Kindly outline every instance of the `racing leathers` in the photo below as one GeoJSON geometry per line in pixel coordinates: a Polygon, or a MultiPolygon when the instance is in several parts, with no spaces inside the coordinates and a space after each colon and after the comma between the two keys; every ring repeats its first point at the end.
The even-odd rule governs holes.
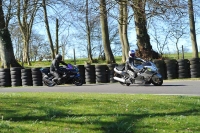
{"type": "Polygon", "coordinates": [[[145,62],[146,61],[140,58],[134,57],[129,57],[126,62],[125,65],[125,71],[128,72],[128,70],[132,70],[134,75],[132,75],[132,78],[135,78],[138,72],[140,72],[140,71],[135,65],[135,61],[145,62]]]}
{"type": "Polygon", "coordinates": [[[67,66],[67,64],[65,62],[57,60],[58,59],[54,59],[52,62],[51,66],[50,67],[50,73],[54,76],[54,80],[53,78],[54,82],[56,80],[60,80],[62,75],[63,75],[63,71],[61,70],[60,69],[59,65],[60,63],[67,66]]]}

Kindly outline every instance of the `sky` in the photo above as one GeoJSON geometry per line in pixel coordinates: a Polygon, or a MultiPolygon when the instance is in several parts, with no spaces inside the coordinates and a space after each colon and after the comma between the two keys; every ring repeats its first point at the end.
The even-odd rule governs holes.
{"type": "MultiPolygon", "coordinates": [[[[188,33],[184,38],[180,39],[178,43],[180,50],[183,44],[185,48],[186,48],[188,52],[192,52],[192,48],[190,39],[189,30],[188,33]]],[[[136,36],[134,27],[130,27],[129,32],[129,37],[128,35],[130,46],[131,46],[130,49],[136,49],[136,36]]],[[[174,40],[170,40],[169,39],[168,48],[166,46],[164,52],[167,53],[175,53],[176,51],[176,47],[174,43],[174,40]]],[[[34,28],[38,31],[38,33],[45,35],[46,38],[44,39],[48,41],[47,35],[46,34],[46,30],[44,24],[40,24],[42,25],[38,25],[34,28]]],[[[151,45],[152,45],[154,50],[157,50],[157,46],[152,37],[151,38],[151,45]]],[[[197,40],[198,48],[200,48],[200,36],[198,33],[197,35],[197,40]]],[[[83,51],[81,52],[79,52],[79,48],[76,48],[77,53],[76,53],[78,57],[80,57],[83,51]]],[[[73,55],[73,48],[75,47],[70,47],[70,50],[68,52],[69,55],[73,55]]],[[[200,24],[198,20],[196,20],[196,29],[198,29],[200,28],[200,24]]],[[[50,25],[52,31],[55,31],[55,24],[51,24],[53,25],[50,25]]],[[[75,45],[76,43],[76,42],[68,42],[72,44],[70,45],[75,45]]],[[[154,32],[151,29],[151,31],[149,30],[149,35],[151,36],[150,34],[154,32]]],[[[70,29],[70,35],[73,31],[73,29],[70,29]]],[[[161,32],[159,36],[162,38],[163,36],[161,32]]],[[[76,41],[77,38],[76,38],[72,40],[75,41],[76,41]]],[[[52,33],[52,37],[54,34],[55,33],[52,33]]],[[[87,41],[83,42],[84,43],[87,41]]],[[[68,46],[67,48],[69,48],[68,46]]],[[[132,21],[133,23],[133,20],[132,21]]],[[[199,50],[200,52],[200,49],[199,50]]]]}

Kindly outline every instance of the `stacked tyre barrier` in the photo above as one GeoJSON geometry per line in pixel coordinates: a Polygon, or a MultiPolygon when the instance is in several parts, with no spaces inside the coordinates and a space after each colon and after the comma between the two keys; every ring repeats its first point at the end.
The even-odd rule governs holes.
{"type": "Polygon", "coordinates": [[[166,72],[166,66],[164,60],[156,60],[152,61],[154,62],[158,69],[158,72],[162,75],[163,79],[167,79],[166,72]]]}
{"type": "Polygon", "coordinates": [[[85,68],[85,78],[86,84],[91,84],[96,83],[95,70],[95,66],[93,65],[86,65],[84,66],[85,68]]]}
{"type": "Polygon", "coordinates": [[[33,86],[32,75],[31,69],[21,69],[21,74],[22,86],[33,86]]]}
{"type": "Polygon", "coordinates": [[[190,63],[188,59],[179,59],[178,61],[177,59],[178,65],[178,78],[190,78],[191,77],[190,74],[190,63]]]}
{"type": "Polygon", "coordinates": [[[83,84],[87,83],[85,81],[85,69],[84,65],[77,65],[78,70],[79,68],[79,73],[82,80],[83,80],[83,84]]]}
{"type": "Polygon", "coordinates": [[[190,62],[190,70],[191,78],[196,78],[200,77],[200,59],[198,58],[193,58],[189,60],[190,62]]]}
{"type": "Polygon", "coordinates": [[[32,68],[31,70],[32,76],[33,86],[43,86],[42,78],[42,74],[40,70],[40,68],[32,68]]]}
{"type": "Polygon", "coordinates": [[[116,82],[113,77],[114,77],[114,67],[118,64],[109,64],[107,65],[108,67],[107,75],[108,77],[108,82],[112,83],[116,82]]]}
{"type": "Polygon", "coordinates": [[[22,86],[21,73],[21,69],[23,68],[19,67],[13,67],[11,68],[10,68],[11,82],[11,84],[13,87],[18,86],[22,86]]]}
{"type": "MultiPolygon", "coordinates": [[[[153,61],[157,67],[158,68],[158,72],[162,75],[163,79],[167,79],[186,78],[199,78],[200,76],[200,59],[198,58],[194,58],[190,59],[181,59],[177,60],[173,59],[169,60],[155,60],[153,61]]],[[[19,67],[13,67],[11,68],[0,68],[0,87],[4,87],[27,86],[43,86],[42,78],[42,74],[40,70],[40,68],[26,68],[26,69],[19,67]]],[[[87,84],[104,83],[108,83],[108,82],[112,83],[117,82],[113,79],[114,75],[114,67],[118,65],[122,65],[124,66],[126,64],[110,64],[106,65],[76,65],[79,70],[80,75],[83,81],[83,83],[87,84]]]]}
{"type": "Polygon", "coordinates": [[[95,65],[95,69],[96,79],[96,83],[107,83],[108,79],[106,78],[108,78],[107,73],[107,66],[105,65],[95,65]]]}
{"type": "Polygon", "coordinates": [[[166,68],[167,75],[167,79],[174,79],[178,78],[178,65],[177,60],[173,59],[169,60],[165,60],[166,68]]]}
{"type": "Polygon", "coordinates": [[[11,86],[11,82],[10,69],[7,68],[5,69],[0,68],[0,87],[10,87],[11,86]]]}

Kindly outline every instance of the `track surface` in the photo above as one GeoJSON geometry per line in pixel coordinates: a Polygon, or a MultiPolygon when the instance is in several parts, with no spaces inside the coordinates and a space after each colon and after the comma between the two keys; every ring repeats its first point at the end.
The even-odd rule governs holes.
{"type": "Polygon", "coordinates": [[[83,84],[83,86],[66,85],[50,87],[45,86],[41,86],[21,87],[14,87],[4,88],[0,88],[0,93],[9,92],[78,92],[97,93],[120,93],[139,94],[151,94],[170,95],[195,95],[200,96],[200,80],[173,80],[171,81],[164,81],[163,85],[161,86],[145,85],[136,85],[138,84],[127,86],[123,86],[118,83],[114,83],[110,84],[111,83],[103,84],[83,84]]]}

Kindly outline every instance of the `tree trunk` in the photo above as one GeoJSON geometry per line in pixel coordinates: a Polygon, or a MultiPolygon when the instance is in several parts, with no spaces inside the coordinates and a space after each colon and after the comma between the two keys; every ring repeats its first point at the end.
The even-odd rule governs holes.
{"type": "MultiPolygon", "coordinates": [[[[28,64],[30,67],[31,65],[29,54],[29,41],[24,41],[23,50],[23,62],[29,63],[28,64]]],[[[25,36],[25,38],[26,38],[26,37],[25,36]]],[[[22,64],[22,66],[23,66],[23,65],[22,64]]]]}
{"type": "Polygon", "coordinates": [[[1,68],[19,67],[21,67],[21,66],[15,59],[13,49],[12,43],[9,31],[8,30],[6,27],[4,16],[3,10],[2,7],[2,0],[0,0],[0,52],[1,64],[1,68]]]}
{"type": "Polygon", "coordinates": [[[124,45],[123,30],[123,24],[124,26],[123,19],[123,15],[124,17],[123,12],[123,7],[124,7],[122,2],[119,2],[119,32],[120,40],[122,48],[122,62],[125,62],[126,60],[125,47],[124,49],[125,46],[124,45]]]}
{"type": "Polygon", "coordinates": [[[153,54],[152,56],[152,45],[150,43],[150,38],[148,34],[148,32],[146,26],[147,24],[145,10],[146,0],[132,0],[133,4],[132,6],[134,13],[135,29],[136,29],[137,41],[138,50],[139,50],[137,54],[137,56],[140,56],[142,58],[147,58],[145,59],[152,58],[153,54]]]}
{"type": "Polygon", "coordinates": [[[126,0],[124,1],[119,2],[119,11],[120,9],[119,13],[120,11],[119,20],[119,30],[120,38],[122,46],[122,62],[125,62],[128,57],[128,53],[130,49],[128,38],[127,32],[128,22],[128,17],[127,6],[127,2],[126,0]]]}
{"type": "Polygon", "coordinates": [[[123,13],[123,17],[124,15],[123,19],[124,25],[123,23],[123,28],[122,32],[123,30],[123,35],[124,47],[126,59],[129,57],[129,53],[128,55],[130,48],[128,38],[127,32],[128,34],[127,30],[128,24],[128,18],[127,5],[127,1],[124,2],[123,13]]]}
{"type": "Polygon", "coordinates": [[[108,28],[107,15],[106,4],[106,0],[100,0],[100,21],[101,25],[102,39],[104,50],[107,64],[108,63],[115,63],[115,60],[110,46],[109,35],[108,28]]]}
{"type": "Polygon", "coordinates": [[[86,0],[86,26],[87,30],[86,28],[87,36],[87,45],[88,59],[91,64],[93,61],[92,57],[91,42],[91,34],[89,22],[88,18],[89,20],[88,15],[89,14],[88,7],[88,0],[86,0]]]}
{"type": "Polygon", "coordinates": [[[52,58],[53,60],[55,57],[54,48],[52,39],[50,31],[48,19],[46,7],[46,3],[45,0],[43,0],[43,4],[44,16],[46,28],[47,33],[50,45],[51,52],[52,58]]]}
{"type": "Polygon", "coordinates": [[[59,50],[59,41],[58,36],[59,28],[58,19],[56,19],[56,49],[55,54],[58,54],[59,50]]]}
{"type": "Polygon", "coordinates": [[[188,4],[189,10],[188,8],[189,16],[190,30],[191,41],[192,45],[192,51],[193,55],[191,55],[195,58],[196,58],[200,57],[198,55],[198,50],[196,38],[196,33],[195,29],[196,31],[195,26],[194,18],[193,5],[193,1],[192,0],[188,0],[188,4]]]}
{"type": "Polygon", "coordinates": [[[146,26],[147,22],[146,21],[145,6],[146,4],[144,0],[134,0],[134,7],[133,5],[134,16],[135,26],[137,38],[137,44],[140,50],[141,49],[145,49],[143,48],[151,50],[152,48],[151,43],[150,45],[150,40],[147,30],[146,26]]]}
{"type": "MultiPolygon", "coordinates": [[[[7,28],[3,29],[2,28],[1,26],[0,31],[0,50],[1,64],[1,68],[19,67],[21,67],[21,66],[15,59],[14,55],[13,48],[11,40],[10,34],[7,28]]],[[[0,24],[2,22],[1,18],[0,20],[0,24]]],[[[2,15],[1,13],[0,11],[0,15],[2,15]]],[[[1,3],[1,0],[0,1],[1,3]]]]}

